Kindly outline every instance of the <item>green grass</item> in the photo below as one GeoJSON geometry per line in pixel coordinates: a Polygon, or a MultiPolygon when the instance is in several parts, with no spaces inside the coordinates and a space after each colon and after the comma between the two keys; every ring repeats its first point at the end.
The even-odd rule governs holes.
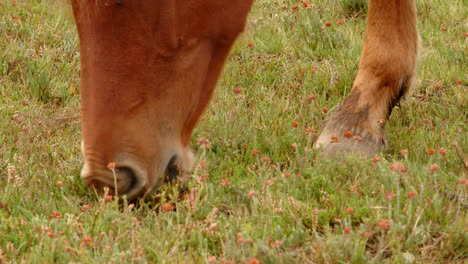
{"type": "Polygon", "coordinates": [[[389,146],[375,163],[369,159],[325,160],[311,146],[316,137],[305,133],[308,126],[319,130],[322,121],[348,93],[356,74],[366,22],[364,1],[310,1],[311,9],[290,9],[294,1],[257,0],[250,15],[246,31],[236,43],[218,85],[215,97],[192,137],[197,159],[188,195],[181,198],[175,186],[166,186],[160,191],[161,202],[135,206],[119,206],[116,201],[105,202],[83,186],[78,175],[81,167],[79,113],[79,59],[76,29],[67,4],[45,0],[21,1],[2,0],[0,7],[0,255],[0,263],[146,263],[230,263],[315,263],[466,263],[468,256],[467,184],[459,183],[468,176],[466,169],[468,104],[467,9],[465,0],[418,0],[419,28],[423,42],[418,82],[405,102],[393,111],[387,130],[389,146]],[[196,143],[200,136],[212,141],[210,150],[199,149],[196,143]],[[401,173],[390,170],[390,164],[402,162],[407,171],[401,173]],[[164,211],[162,204],[175,205],[176,211],[164,211]],[[232,90],[237,86],[243,87],[241,95],[235,95],[232,90]],[[440,170],[430,173],[429,166],[439,164],[440,170]],[[307,100],[309,94],[317,94],[317,100],[307,100]],[[428,155],[427,149],[436,149],[436,154],[428,155]],[[298,122],[298,128],[291,127],[293,120],[298,122]],[[389,219],[390,227],[386,228],[384,219],[389,219]],[[251,155],[254,149],[260,152],[258,156],[251,155]],[[335,24],[342,18],[344,25],[335,24]],[[406,156],[399,152],[407,148],[406,156]],[[333,22],[326,28],[325,21],[333,22]],[[459,151],[452,146],[456,141],[459,151]]]}

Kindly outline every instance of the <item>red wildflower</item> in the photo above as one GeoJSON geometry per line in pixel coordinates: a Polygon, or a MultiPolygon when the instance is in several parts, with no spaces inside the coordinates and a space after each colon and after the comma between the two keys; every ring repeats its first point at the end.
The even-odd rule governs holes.
{"type": "Polygon", "coordinates": [[[343,135],[347,138],[351,138],[353,135],[354,134],[350,131],[345,131],[343,135]]]}
{"type": "Polygon", "coordinates": [[[199,138],[197,143],[198,143],[199,146],[203,149],[209,149],[211,146],[210,140],[204,137],[200,137],[202,138],[199,138]]]}
{"type": "Polygon", "coordinates": [[[430,148],[426,150],[426,153],[429,155],[435,154],[436,152],[436,150],[434,149],[430,148]]]}
{"type": "Polygon", "coordinates": [[[229,187],[230,185],[230,181],[228,179],[224,178],[220,180],[220,184],[219,184],[220,186],[229,187]]]}
{"type": "Polygon", "coordinates": [[[163,211],[167,212],[172,211],[174,210],[174,206],[170,203],[163,203],[161,207],[163,211]]]}
{"type": "Polygon", "coordinates": [[[390,220],[388,219],[381,219],[378,224],[379,228],[381,228],[383,230],[389,230],[390,228],[390,220]]]}
{"type": "Polygon", "coordinates": [[[429,172],[435,172],[439,170],[440,170],[440,166],[437,164],[432,164],[434,165],[430,165],[429,170],[429,172]]]}
{"type": "Polygon", "coordinates": [[[236,94],[240,94],[242,92],[242,88],[239,86],[237,86],[233,89],[233,93],[236,94]]]}
{"type": "Polygon", "coordinates": [[[109,162],[107,166],[107,168],[111,170],[115,169],[116,165],[116,163],[114,162],[109,162]]]}
{"type": "Polygon", "coordinates": [[[402,162],[396,162],[390,165],[390,170],[397,172],[406,172],[407,170],[402,162]]]}
{"type": "Polygon", "coordinates": [[[416,195],[416,193],[412,191],[410,191],[407,193],[407,197],[410,199],[413,199],[416,195]]]}
{"type": "Polygon", "coordinates": [[[349,234],[351,231],[351,227],[347,227],[343,229],[343,234],[349,234]]]}
{"type": "Polygon", "coordinates": [[[441,147],[439,150],[439,153],[444,156],[447,155],[447,152],[445,148],[441,147]]]}
{"type": "Polygon", "coordinates": [[[388,191],[390,192],[387,192],[384,196],[385,199],[390,201],[394,199],[395,197],[395,195],[393,191],[388,191]]]}

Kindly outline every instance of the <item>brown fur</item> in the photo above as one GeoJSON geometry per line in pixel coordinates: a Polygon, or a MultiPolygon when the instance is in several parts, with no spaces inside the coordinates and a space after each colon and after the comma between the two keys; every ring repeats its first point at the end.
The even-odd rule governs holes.
{"type": "Polygon", "coordinates": [[[380,150],[385,143],[385,135],[384,128],[393,108],[407,93],[414,78],[419,44],[419,37],[416,26],[416,8],[414,0],[369,0],[368,21],[364,46],[361,57],[358,73],[349,96],[344,101],[337,111],[329,119],[322,133],[316,143],[316,147],[321,146],[325,148],[325,153],[334,155],[338,152],[361,152],[367,155],[373,155],[380,150]],[[347,129],[363,139],[361,143],[357,143],[349,139],[344,139],[337,143],[330,143],[330,136],[336,136],[341,137],[347,129]]]}
{"type": "Polygon", "coordinates": [[[118,4],[108,0],[73,0],[72,4],[80,38],[81,68],[81,77],[83,152],[85,160],[82,175],[84,182],[99,189],[105,186],[113,187],[118,194],[126,194],[131,198],[141,195],[142,190],[150,190],[159,182],[166,172],[174,176],[176,167],[184,171],[191,167],[189,144],[193,128],[209,101],[227,55],[233,42],[244,27],[246,16],[253,1],[243,0],[235,3],[225,0],[160,0],[122,1],[118,4]],[[113,175],[106,166],[110,162],[116,162],[117,187],[114,182],[113,175]]]}
{"type": "MultiPolygon", "coordinates": [[[[112,187],[116,194],[125,194],[131,199],[145,194],[164,181],[164,173],[173,178],[180,172],[190,168],[190,155],[189,144],[192,131],[211,98],[216,83],[233,41],[243,29],[252,0],[229,1],[225,0],[119,0],[71,0],[80,38],[83,151],[85,162],[82,172],[84,182],[99,189],[105,186],[112,187]],[[116,162],[115,174],[111,172],[106,166],[110,162],[116,162]]],[[[369,0],[369,18],[365,42],[358,73],[351,93],[328,123],[321,137],[327,137],[331,133],[341,133],[343,129],[351,130],[373,143],[361,149],[378,149],[384,136],[383,127],[377,124],[377,120],[386,120],[393,107],[406,92],[413,78],[418,42],[414,0],[369,0]]],[[[335,144],[331,150],[335,152],[342,148],[335,144]]]]}

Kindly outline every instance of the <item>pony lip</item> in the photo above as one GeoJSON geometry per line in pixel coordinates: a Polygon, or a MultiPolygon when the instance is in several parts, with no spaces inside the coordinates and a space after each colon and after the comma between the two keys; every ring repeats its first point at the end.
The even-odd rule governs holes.
{"type": "MultiPolygon", "coordinates": [[[[83,181],[89,185],[114,187],[116,193],[138,198],[156,188],[164,177],[173,179],[191,168],[192,160],[189,147],[193,130],[212,97],[214,89],[232,45],[245,26],[247,16],[253,0],[232,1],[226,0],[189,0],[190,4],[177,5],[177,1],[162,1],[156,5],[151,1],[117,1],[113,4],[92,0],[71,0],[80,39],[82,130],[84,143],[85,165],[82,172],[83,181]],[[115,161],[119,173],[111,176],[105,168],[109,161],[115,161]],[[119,153],[133,153],[133,157],[118,157],[119,153]]],[[[323,147],[324,154],[332,156],[342,153],[360,153],[372,156],[386,146],[385,126],[393,108],[408,92],[414,80],[419,46],[419,36],[416,25],[416,0],[400,1],[368,0],[368,24],[358,72],[350,93],[334,113],[328,113],[328,108],[323,108],[322,113],[330,115],[314,147],[323,147]]],[[[328,22],[323,25],[322,30],[332,29],[333,23],[328,22]]],[[[247,46],[255,48],[251,41],[247,46]]],[[[241,88],[234,91],[241,94],[241,88]]]]}

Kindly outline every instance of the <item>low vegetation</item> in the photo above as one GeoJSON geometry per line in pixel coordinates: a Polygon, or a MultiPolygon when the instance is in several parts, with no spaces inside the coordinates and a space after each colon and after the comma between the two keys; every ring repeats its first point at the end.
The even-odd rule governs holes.
{"type": "Polygon", "coordinates": [[[193,139],[196,160],[187,192],[180,194],[177,186],[165,186],[157,195],[158,202],[119,205],[113,198],[99,196],[84,187],[79,177],[81,167],[79,111],[79,49],[76,31],[69,5],[65,2],[45,0],[0,0],[0,259],[0,263],[323,263],[466,263],[468,257],[467,214],[468,113],[467,6],[464,0],[418,0],[419,27],[423,43],[418,81],[407,99],[393,111],[387,130],[388,148],[374,158],[325,159],[312,147],[322,123],[349,92],[356,73],[366,25],[366,1],[337,0],[309,1],[256,0],[246,30],[236,43],[225,68],[213,101],[196,130],[193,139]]]}

